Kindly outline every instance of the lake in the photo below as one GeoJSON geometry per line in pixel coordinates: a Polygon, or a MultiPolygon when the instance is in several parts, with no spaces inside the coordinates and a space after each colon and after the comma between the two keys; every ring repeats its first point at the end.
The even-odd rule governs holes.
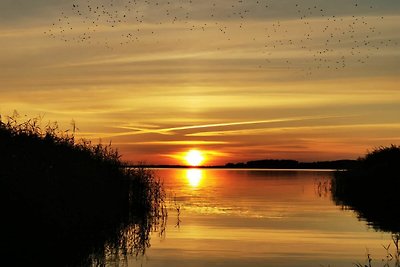
{"type": "Polygon", "coordinates": [[[365,263],[367,250],[380,266],[386,253],[382,246],[390,244],[391,238],[390,233],[378,232],[369,227],[367,222],[358,219],[354,212],[335,205],[331,198],[328,182],[332,172],[326,171],[260,170],[200,169],[155,169],[156,174],[164,181],[167,195],[168,219],[165,234],[153,233],[151,237],[151,246],[143,257],[129,259],[128,266],[230,266],[336,266],[353,266],[355,262],[365,263]]]}

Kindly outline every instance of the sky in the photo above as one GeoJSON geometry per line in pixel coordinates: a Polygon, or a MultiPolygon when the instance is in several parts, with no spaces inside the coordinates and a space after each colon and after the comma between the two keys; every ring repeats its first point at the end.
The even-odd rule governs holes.
{"type": "Polygon", "coordinates": [[[38,0],[32,1],[0,0],[0,113],[3,117],[18,112],[22,118],[42,117],[42,122],[57,121],[62,129],[71,129],[71,121],[75,122],[78,128],[77,136],[95,142],[112,143],[126,161],[153,164],[181,164],[184,153],[191,149],[200,149],[208,159],[204,164],[211,165],[271,158],[310,161],[342,159],[354,159],[379,146],[400,143],[400,2],[396,0],[280,0],[146,0],[38,0]]]}

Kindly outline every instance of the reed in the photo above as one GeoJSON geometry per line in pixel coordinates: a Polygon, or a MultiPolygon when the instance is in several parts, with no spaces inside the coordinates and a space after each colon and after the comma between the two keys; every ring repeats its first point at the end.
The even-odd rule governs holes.
{"type": "Polygon", "coordinates": [[[121,160],[120,155],[111,145],[94,144],[86,140],[76,140],[75,134],[76,128],[74,123],[71,131],[61,131],[56,123],[49,123],[43,127],[40,122],[40,118],[29,119],[21,122],[17,115],[0,118],[0,206],[3,213],[0,223],[0,232],[4,258],[17,259],[10,266],[19,266],[33,264],[37,266],[80,266],[90,265],[94,262],[133,254],[140,255],[150,246],[149,240],[151,231],[163,232],[167,214],[164,201],[165,195],[161,181],[150,170],[143,168],[126,168],[126,164],[121,160]]]}
{"type": "Polygon", "coordinates": [[[399,244],[400,234],[392,234],[392,242],[387,245],[388,246],[382,245],[386,253],[385,258],[384,258],[380,260],[373,260],[372,256],[368,250],[367,250],[365,263],[363,264],[358,262],[353,264],[355,265],[353,266],[360,267],[373,267],[377,266],[388,267],[400,267],[400,253],[399,244]],[[380,264],[376,263],[374,262],[380,262],[380,264]],[[393,245],[393,248],[390,247],[393,245]]]}

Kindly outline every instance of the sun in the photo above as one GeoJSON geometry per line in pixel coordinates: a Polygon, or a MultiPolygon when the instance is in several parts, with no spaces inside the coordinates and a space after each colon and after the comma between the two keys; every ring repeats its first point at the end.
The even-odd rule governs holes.
{"type": "Polygon", "coordinates": [[[194,149],[192,149],[187,152],[184,158],[188,165],[193,166],[198,166],[204,161],[204,157],[201,152],[201,151],[194,149]]]}

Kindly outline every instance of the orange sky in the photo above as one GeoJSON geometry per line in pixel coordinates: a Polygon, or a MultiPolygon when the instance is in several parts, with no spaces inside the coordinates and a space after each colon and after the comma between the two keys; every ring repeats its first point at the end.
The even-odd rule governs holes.
{"type": "Polygon", "coordinates": [[[397,0],[363,1],[356,6],[350,1],[302,1],[299,7],[296,1],[183,1],[169,5],[166,1],[136,1],[128,8],[128,0],[111,1],[79,0],[80,6],[103,7],[103,11],[119,15],[117,21],[112,22],[104,16],[92,23],[95,19],[94,11],[85,7],[78,11],[72,7],[70,1],[43,0],[21,3],[5,0],[0,5],[0,81],[0,114],[9,115],[15,110],[29,117],[44,116],[43,121],[57,120],[64,129],[70,128],[70,121],[74,119],[79,129],[78,136],[106,143],[111,140],[127,160],[159,164],[181,164],[181,153],[193,148],[203,150],[208,160],[205,164],[217,164],[267,158],[287,158],[301,160],[323,160],[358,157],[377,145],[400,144],[400,42],[400,4],[397,0]]]}

